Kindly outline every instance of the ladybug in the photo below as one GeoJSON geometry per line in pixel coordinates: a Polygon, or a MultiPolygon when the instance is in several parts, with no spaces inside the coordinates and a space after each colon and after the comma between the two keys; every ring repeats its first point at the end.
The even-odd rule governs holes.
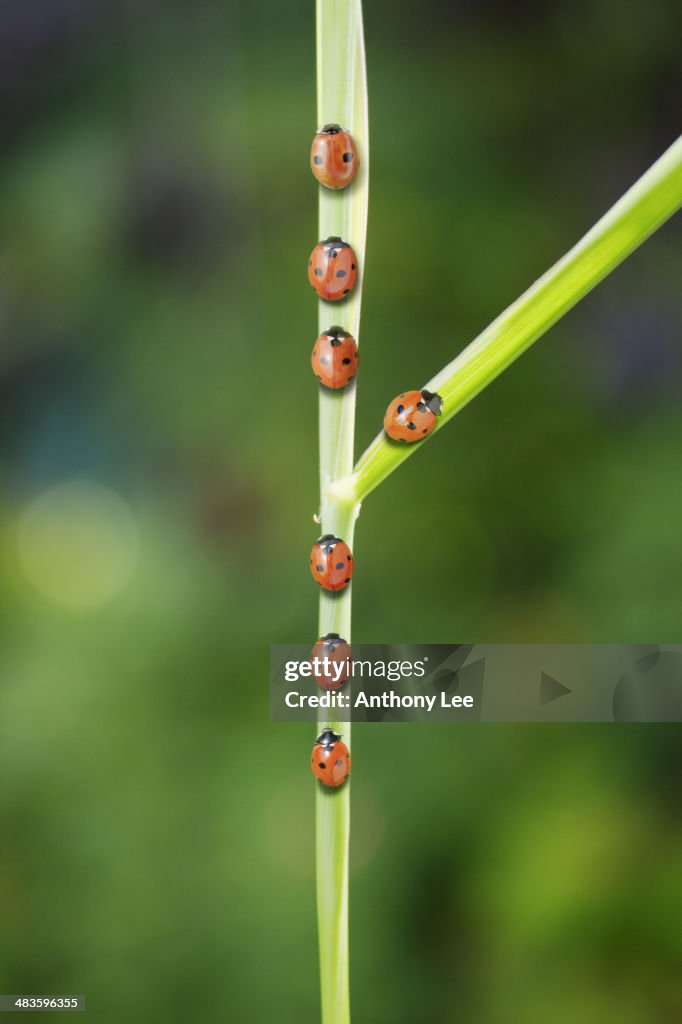
{"type": "Polygon", "coordinates": [[[400,395],[391,402],[386,411],[384,419],[384,428],[389,437],[399,442],[412,442],[420,440],[431,432],[436,424],[436,417],[441,414],[443,402],[438,394],[423,389],[410,391],[400,395]]]}
{"type": "Polygon", "coordinates": [[[314,373],[325,387],[336,390],[345,387],[353,378],[357,370],[359,355],[358,348],[354,338],[340,327],[334,325],[318,337],[312,352],[311,361],[312,368],[314,373]]]}
{"type": "Polygon", "coordinates": [[[350,775],[351,767],[351,758],[348,748],[341,740],[341,736],[329,728],[325,728],[316,739],[311,758],[311,766],[313,773],[320,782],[327,786],[335,788],[341,786],[350,775]]]}
{"type": "Polygon", "coordinates": [[[357,277],[357,259],[350,245],[337,236],[331,236],[319,243],[313,250],[309,261],[308,272],[309,282],[320,298],[332,301],[343,299],[354,287],[357,277]]]}
{"type": "Polygon", "coordinates": [[[315,671],[315,667],[313,663],[313,673],[315,680],[320,687],[326,690],[340,689],[350,676],[352,667],[352,653],[350,645],[337,633],[328,633],[317,641],[311,652],[311,661],[316,657],[322,662],[325,658],[329,659],[326,669],[323,663],[319,665],[319,671],[315,671]]]}
{"type": "Polygon", "coordinates": [[[335,591],[342,590],[350,581],[353,574],[354,566],[350,550],[343,540],[330,534],[319,537],[311,550],[310,569],[314,579],[326,590],[335,591]]]}
{"type": "Polygon", "coordinates": [[[337,124],[327,124],[319,129],[312,142],[310,161],[312,171],[316,179],[327,188],[335,190],[343,189],[351,183],[355,176],[359,166],[358,156],[352,136],[337,124]]]}

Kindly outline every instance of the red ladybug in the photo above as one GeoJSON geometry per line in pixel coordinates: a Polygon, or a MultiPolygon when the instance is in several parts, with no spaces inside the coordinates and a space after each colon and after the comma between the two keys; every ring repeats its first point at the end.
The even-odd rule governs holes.
{"type": "Polygon", "coordinates": [[[311,758],[311,768],[317,779],[325,785],[334,788],[341,786],[349,776],[351,771],[351,758],[348,748],[341,740],[341,736],[329,728],[325,728],[316,739],[311,758]]]}
{"type": "Polygon", "coordinates": [[[311,149],[310,163],[313,174],[320,183],[330,189],[343,189],[352,182],[358,169],[359,163],[356,148],[351,135],[337,124],[328,124],[320,128],[314,138],[311,149]]]}
{"type": "Polygon", "coordinates": [[[328,633],[317,641],[311,652],[311,662],[315,657],[320,660],[319,671],[315,671],[315,666],[313,662],[313,672],[315,680],[320,687],[326,690],[340,689],[350,676],[352,665],[352,653],[350,645],[337,633],[328,633]],[[324,658],[328,659],[326,668],[324,662],[324,658]]]}
{"type": "Polygon", "coordinates": [[[403,393],[393,400],[388,407],[384,419],[384,428],[389,437],[399,442],[412,442],[420,440],[432,431],[442,410],[442,398],[438,395],[423,389],[403,393]]]}
{"type": "Polygon", "coordinates": [[[328,533],[317,540],[312,549],[310,561],[310,569],[314,579],[326,590],[335,591],[342,590],[350,581],[353,574],[354,566],[350,550],[343,540],[328,533]]]}
{"type": "Polygon", "coordinates": [[[309,282],[320,298],[332,301],[343,299],[354,287],[357,277],[357,259],[350,245],[337,236],[331,236],[319,243],[313,250],[309,261],[308,274],[309,282]]]}
{"type": "Polygon", "coordinates": [[[317,338],[311,357],[311,363],[313,371],[323,385],[330,389],[339,389],[345,387],[354,377],[358,366],[359,354],[357,344],[351,335],[338,326],[332,326],[317,338]]]}

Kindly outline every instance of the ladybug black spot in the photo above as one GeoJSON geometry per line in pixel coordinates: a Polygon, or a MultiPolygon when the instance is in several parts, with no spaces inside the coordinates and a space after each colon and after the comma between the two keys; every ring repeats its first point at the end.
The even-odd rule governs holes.
{"type": "Polygon", "coordinates": [[[316,569],[318,572],[322,572],[323,570],[323,566],[321,565],[316,565],[316,569]]]}
{"type": "Polygon", "coordinates": [[[344,270],[340,270],[336,272],[336,277],[338,278],[342,278],[346,276],[346,271],[344,270]]]}
{"type": "Polygon", "coordinates": [[[356,269],[356,266],[353,262],[351,265],[351,269],[354,270],[356,269]]]}
{"type": "Polygon", "coordinates": [[[343,293],[344,294],[348,294],[350,290],[351,289],[345,289],[343,293]]]}
{"type": "Polygon", "coordinates": [[[412,422],[411,421],[407,423],[407,425],[408,429],[412,430],[416,430],[416,425],[412,422]]]}
{"type": "Polygon", "coordinates": [[[344,566],[345,563],[341,562],[339,563],[337,563],[335,567],[337,570],[341,570],[344,566]]]}
{"type": "Polygon", "coordinates": [[[317,277],[322,277],[323,273],[321,269],[319,268],[315,268],[314,273],[317,277]]]}
{"type": "Polygon", "coordinates": [[[351,361],[349,358],[345,358],[342,360],[342,364],[345,365],[349,365],[351,361]]]}
{"type": "Polygon", "coordinates": [[[335,766],[338,767],[343,767],[344,762],[342,761],[344,760],[337,760],[335,766]]]}
{"type": "Polygon", "coordinates": [[[425,428],[422,432],[423,434],[427,434],[428,432],[427,428],[426,430],[425,428]]]}
{"type": "Polygon", "coordinates": [[[399,404],[396,411],[400,414],[404,412],[404,406],[401,404],[399,404]]]}
{"type": "Polygon", "coordinates": [[[324,769],[326,768],[326,764],[323,762],[318,762],[318,766],[320,769],[324,769]]]}
{"type": "Polygon", "coordinates": [[[323,163],[323,159],[319,155],[315,155],[317,156],[314,156],[313,161],[316,165],[319,165],[323,163]]]}
{"type": "Polygon", "coordinates": [[[352,161],[353,157],[353,156],[352,152],[348,151],[343,154],[343,161],[344,163],[348,163],[352,161]]]}

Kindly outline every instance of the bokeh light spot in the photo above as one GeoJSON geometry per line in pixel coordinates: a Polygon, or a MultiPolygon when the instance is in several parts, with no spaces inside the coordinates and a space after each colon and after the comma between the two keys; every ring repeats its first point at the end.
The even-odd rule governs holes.
{"type": "Polygon", "coordinates": [[[138,546],[138,529],[132,510],[122,498],[109,488],[84,479],[74,479],[50,488],[29,503],[19,520],[17,537],[19,558],[26,577],[39,592],[59,606],[74,610],[94,609],[108,602],[123,590],[130,580],[137,560],[138,546]]]}

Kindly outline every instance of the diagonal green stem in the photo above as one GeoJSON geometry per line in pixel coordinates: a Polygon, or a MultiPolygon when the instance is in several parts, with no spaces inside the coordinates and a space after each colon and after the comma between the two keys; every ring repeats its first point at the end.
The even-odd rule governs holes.
{"type": "MultiPolygon", "coordinates": [[[[351,244],[357,255],[359,272],[356,287],[346,300],[336,303],[319,302],[319,331],[338,323],[351,333],[360,344],[359,330],[367,219],[368,147],[368,126],[365,60],[361,0],[317,0],[317,47],[318,125],[335,121],[353,133],[361,163],[353,185],[337,193],[320,187],[319,214],[319,239],[336,234],[351,244]]],[[[349,783],[334,791],[318,784],[316,799],[316,870],[322,1013],[322,1024],[349,1024],[348,909],[348,867],[350,824],[350,787],[349,783]]],[[[352,471],[356,389],[355,382],[339,393],[320,388],[319,418],[320,440],[320,532],[340,535],[352,548],[356,506],[326,494],[332,481],[352,471]]],[[[351,593],[349,588],[335,595],[320,591],[319,636],[333,631],[351,640],[351,593]]],[[[342,734],[350,747],[350,727],[321,718],[320,725],[329,725],[342,734]]]]}
{"type": "MultiPolygon", "coordinates": [[[[451,362],[424,386],[430,390],[438,392],[444,400],[443,412],[434,434],[529,347],[661,225],[678,210],[682,202],[682,141],[680,137],[659,159],[573,248],[506,310],[451,362]]],[[[328,496],[358,503],[423,444],[400,445],[390,440],[382,431],[362,455],[353,473],[328,487],[328,496]]]]}

